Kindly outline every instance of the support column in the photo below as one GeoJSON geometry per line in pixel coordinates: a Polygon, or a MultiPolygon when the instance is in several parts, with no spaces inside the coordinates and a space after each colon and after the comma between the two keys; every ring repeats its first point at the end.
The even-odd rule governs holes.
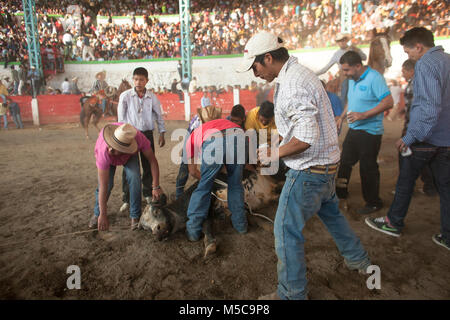
{"type": "Polygon", "coordinates": [[[34,97],[31,101],[32,116],[33,120],[33,125],[38,126],[40,125],[39,119],[39,115],[38,100],[35,98],[34,97]]]}
{"type": "Polygon", "coordinates": [[[341,15],[341,33],[347,34],[351,34],[352,28],[352,0],[342,0],[341,15]]]}

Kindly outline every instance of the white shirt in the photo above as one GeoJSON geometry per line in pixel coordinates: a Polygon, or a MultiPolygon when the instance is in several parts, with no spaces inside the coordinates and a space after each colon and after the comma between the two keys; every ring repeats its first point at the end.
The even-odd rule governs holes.
{"type": "Polygon", "coordinates": [[[392,86],[388,89],[390,89],[392,98],[393,98],[394,105],[395,105],[399,104],[400,100],[400,98],[402,90],[400,86],[392,86]]]}
{"type": "Polygon", "coordinates": [[[72,43],[72,35],[69,33],[65,33],[63,36],[63,43],[72,43]]]}
{"type": "Polygon", "coordinates": [[[283,158],[286,165],[290,168],[297,170],[303,170],[316,165],[336,164],[340,159],[340,152],[338,142],[337,130],[330,101],[318,77],[311,70],[298,63],[297,57],[291,56],[281,69],[276,80],[274,98],[274,104],[275,122],[279,133],[283,138],[281,145],[287,144],[293,137],[310,145],[306,151],[283,158]]]}
{"type": "Polygon", "coordinates": [[[68,81],[64,81],[61,86],[62,91],[63,95],[65,93],[70,93],[70,83],[68,81]]]}
{"type": "Polygon", "coordinates": [[[118,106],[118,121],[131,124],[139,130],[142,131],[154,130],[153,120],[157,122],[158,129],[159,133],[166,132],[164,122],[162,115],[162,111],[160,102],[156,96],[151,91],[147,89],[142,99],[139,97],[134,88],[132,88],[123,92],[120,96],[118,106]]]}

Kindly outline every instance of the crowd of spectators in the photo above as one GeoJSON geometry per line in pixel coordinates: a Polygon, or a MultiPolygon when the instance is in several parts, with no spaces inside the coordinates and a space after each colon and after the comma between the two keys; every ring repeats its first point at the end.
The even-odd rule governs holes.
{"type": "MultiPolygon", "coordinates": [[[[53,1],[36,1],[37,10],[40,14],[38,23],[43,56],[48,64],[59,65],[58,58],[63,57],[67,60],[102,60],[145,59],[179,57],[181,44],[179,23],[162,22],[151,15],[179,13],[178,0],[153,1],[135,0],[89,0],[79,1],[61,0],[56,7],[53,1]],[[132,17],[129,24],[113,24],[112,16],[128,14],[132,17]],[[97,15],[110,16],[105,24],[97,24],[96,19],[97,15]],[[144,24],[136,24],[136,16],[144,15],[144,24]],[[52,16],[54,13],[62,17],[52,16]]],[[[191,13],[194,13],[191,24],[193,49],[193,55],[198,56],[241,53],[245,44],[253,33],[266,29],[278,34],[284,39],[288,49],[314,48],[334,45],[334,37],[340,30],[341,25],[340,0],[298,0],[290,1],[268,0],[223,0],[215,1],[193,0],[191,4],[191,13]]],[[[414,26],[425,26],[432,30],[435,36],[449,36],[449,2],[444,0],[354,0],[352,35],[354,44],[369,43],[373,28],[382,29],[390,28],[390,35],[393,40],[397,39],[405,30],[414,26]]],[[[0,1],[2,12],[0,16],[0,46],[5,67],[9,61],[15,61],[27,58],[25,26],[22,19],[14,14],[22,10],[22,1],[0,1]]]]}

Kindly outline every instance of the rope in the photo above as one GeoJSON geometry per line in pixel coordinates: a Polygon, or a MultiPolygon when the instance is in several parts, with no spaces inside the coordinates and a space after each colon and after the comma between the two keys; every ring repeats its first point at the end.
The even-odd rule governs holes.
{"type": "MultiPolygon", "coordinates": [[[[274,221],[268,217],[262,214],[256,213],[253,212],[249,203],[245,201],[245,205],[247,205],[250,214],[267,220],[273,224],[274,224],[274,221]]],[[[217,179],[215,179],[214,182],[225,187],[229,186],[227,184],[227,183],[217,179]]],[[[227,202],[227,200],[221,198],[212,192],[211,193],[214,197],[220,201],[225,202],[227,202]]]]}
{"type": "Polygon", "coordinates": [[[258,213],[254,213],[251,208],[251,207],[248,202],[245,202],[245,203],[247,206],[251,215],[259,217],[267,220],[273,224],[274,224],[274,221],[268,217],[264,215],[258,213]]]}
{"type": "MultiPolygon", "coordinates": [[[[26,240],[21,241],[17,242],[12,242],[0,245],[0,248],[22,244],[26,244],[32,242],[39,241],[39,242],[51,240],[65,236],[76,235],[98,231],[98,229],[90,229],[88,230],[78,231],[70,233],[61,234],[40,239],[26,240]]],[[[124,228],[126,227],[119,228],[115,227],[111,227],[110,226],[109,231],[120,231],[129,230],[129,227],[124,228]]]]}

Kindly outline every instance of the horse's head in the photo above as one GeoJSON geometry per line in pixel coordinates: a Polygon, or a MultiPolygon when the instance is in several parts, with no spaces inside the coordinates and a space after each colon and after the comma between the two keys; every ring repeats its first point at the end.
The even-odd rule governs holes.
{"type": "Polygon", "coordinates": [[[132,88],[132,87],[129,82],[125,79],[122,79],[120,86],[119,84],[118,92],[117,92],[119,96],[122,92],[123,92],[127,90],[132,88]]]}
{"type": "Polygon", "coordinates": [[[384,55],[384,64],[386,68],[389,68],[392,64],[392,57],[390,51],[390,41],[388,37],[389,36],[383,36],[379,38],[383,49],[384,55]]]}

